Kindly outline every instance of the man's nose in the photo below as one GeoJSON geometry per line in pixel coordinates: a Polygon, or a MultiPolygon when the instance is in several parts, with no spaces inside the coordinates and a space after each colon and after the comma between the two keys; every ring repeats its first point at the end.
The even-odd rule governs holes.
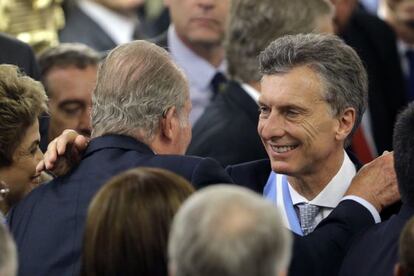
{"type": "Polygon", "coordinates": [[[283,117],[279,114],[275,112],[272,112],[269,116],[269,117],[265,119],[261,119],[259,122],[259,128],[258,126],[259,135],[264,139],[270,139],[276,137],[282,137],[285,133],[285,121],[283,117]]]}

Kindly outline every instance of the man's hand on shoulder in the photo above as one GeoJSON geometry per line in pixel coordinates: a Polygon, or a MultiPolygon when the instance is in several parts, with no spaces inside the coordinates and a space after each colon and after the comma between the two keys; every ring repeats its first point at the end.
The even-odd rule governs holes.
{"type": "Polygon", "coordinates": [[[40,172],[44,170],[51,172],[54,176],[58,176],[66,174],[70,169],[80,161],[81,156],[83,152],[86,148],[89,142],[89,138],[86,137],[77,133],[75,130],[67,129],[59,136],[50,142],[48,146],[47,150],[42,161],[40,161],[36,168],[37,171],[40,172]]]}
{"type": "Polygon", "coordinates": [[[364,199],[370,203],[380,212],[386,207],[396,202],[401,198],[398,189],[397,180],[394,168],[394,157],[392,152],[384,152],[383,154],[361,168],[358,173],[353,179],[349,188],[345,195],[352,195],[360,197],[364,199]]]}

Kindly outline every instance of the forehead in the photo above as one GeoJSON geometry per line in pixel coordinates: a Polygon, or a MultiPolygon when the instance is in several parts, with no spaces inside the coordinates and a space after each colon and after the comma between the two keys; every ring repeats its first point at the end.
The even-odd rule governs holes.
{"type": "Polygon", "coordinates": [[[85,68],[78,68],[75,66],[67,66],[63,67],[55,67],[50,70],[46,77],[46,81],[48,90],[52,93],[53,97],[64,97],[64,98],[73,96],[74,97],[91,97],[91,93],[93,89],[96,82],[97,76],[97,66],[88,66],[85,68]]]}
{"type": "Polygon", "coordinates": [[[270,75],[266,75],[262,78],[261,85],[261,94],[259,100],[261,102],[270,105],[289,104],[310,105],[324,100],[323,96],[324,86],[318,74],[312,69],[307,66],[300,66],[294,68],[287,73],[283,73],[270,75]]]}

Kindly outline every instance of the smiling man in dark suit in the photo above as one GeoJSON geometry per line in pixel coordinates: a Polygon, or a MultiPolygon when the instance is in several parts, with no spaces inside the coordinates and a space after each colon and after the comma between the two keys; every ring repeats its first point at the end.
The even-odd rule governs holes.
{"type": "Polygon", "coordinates": [[[88,204],[98,189],[112,176],[130,168],[142,166],[168,169],[186,178],[197,188],[216,183],[231,183],[231,180],[220,165],[212,159],[182,156],[186,149],[191,138],[191,129],[188,118],[191,107],[187,81],[182,73],[171,60],[167,52],[154,44],[142,41],[136,41],[114,48],[102,63],[99,70],[97,84],[93,93],[92,114],[92,139],[79,164],[66,175],[40,187],[28,196],[26,200],[10,213],[9,222],[19,250],[19,275],[73,275],[78,273],[82,236],[88,204]]]}

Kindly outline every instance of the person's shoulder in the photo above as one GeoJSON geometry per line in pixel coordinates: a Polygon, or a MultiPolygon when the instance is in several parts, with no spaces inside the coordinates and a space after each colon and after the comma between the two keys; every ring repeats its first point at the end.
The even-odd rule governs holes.
{"type": "Polygon", "coordinates": [[[15,38],[3,33],[0,33],[0,43],[1,47],[12,47],[8,49],[13,49],[13,51],[20,51],[31,52],[31,47],[27,44],[15,38]]]}
{"type": "Polygon", "coordinates": [[[226,173],[224,169],[219,163],[219,162],[212,158],[206,157],[175,155],[158,155],[158,158],[154,159],[163,167],[181,175],[189,180],[193,185],[197,189],[210,185],[220,183],[234,183],[230,176],[226,173]]]}
{"type": "Polygon", "coordinates": [[[262,193],[271,171],[271,165],[269,159],[262,159],[260,160],[252,161],[234,165],[227,166],[226,171],[237,185],[243,186],[253,190],[258,193],[262,193]]]}
{"type": "Polygon", "coordinates": [[[270,164],[270,160],[268,159],[259,159],[261,160],[256,160],[248,162],[227,166],[226,169],[228,171],[236,172],[240,170],[241,171],[254,171],[256,172],[261,171],[265,171],[269,173],[271,169],[270,164]]]}

